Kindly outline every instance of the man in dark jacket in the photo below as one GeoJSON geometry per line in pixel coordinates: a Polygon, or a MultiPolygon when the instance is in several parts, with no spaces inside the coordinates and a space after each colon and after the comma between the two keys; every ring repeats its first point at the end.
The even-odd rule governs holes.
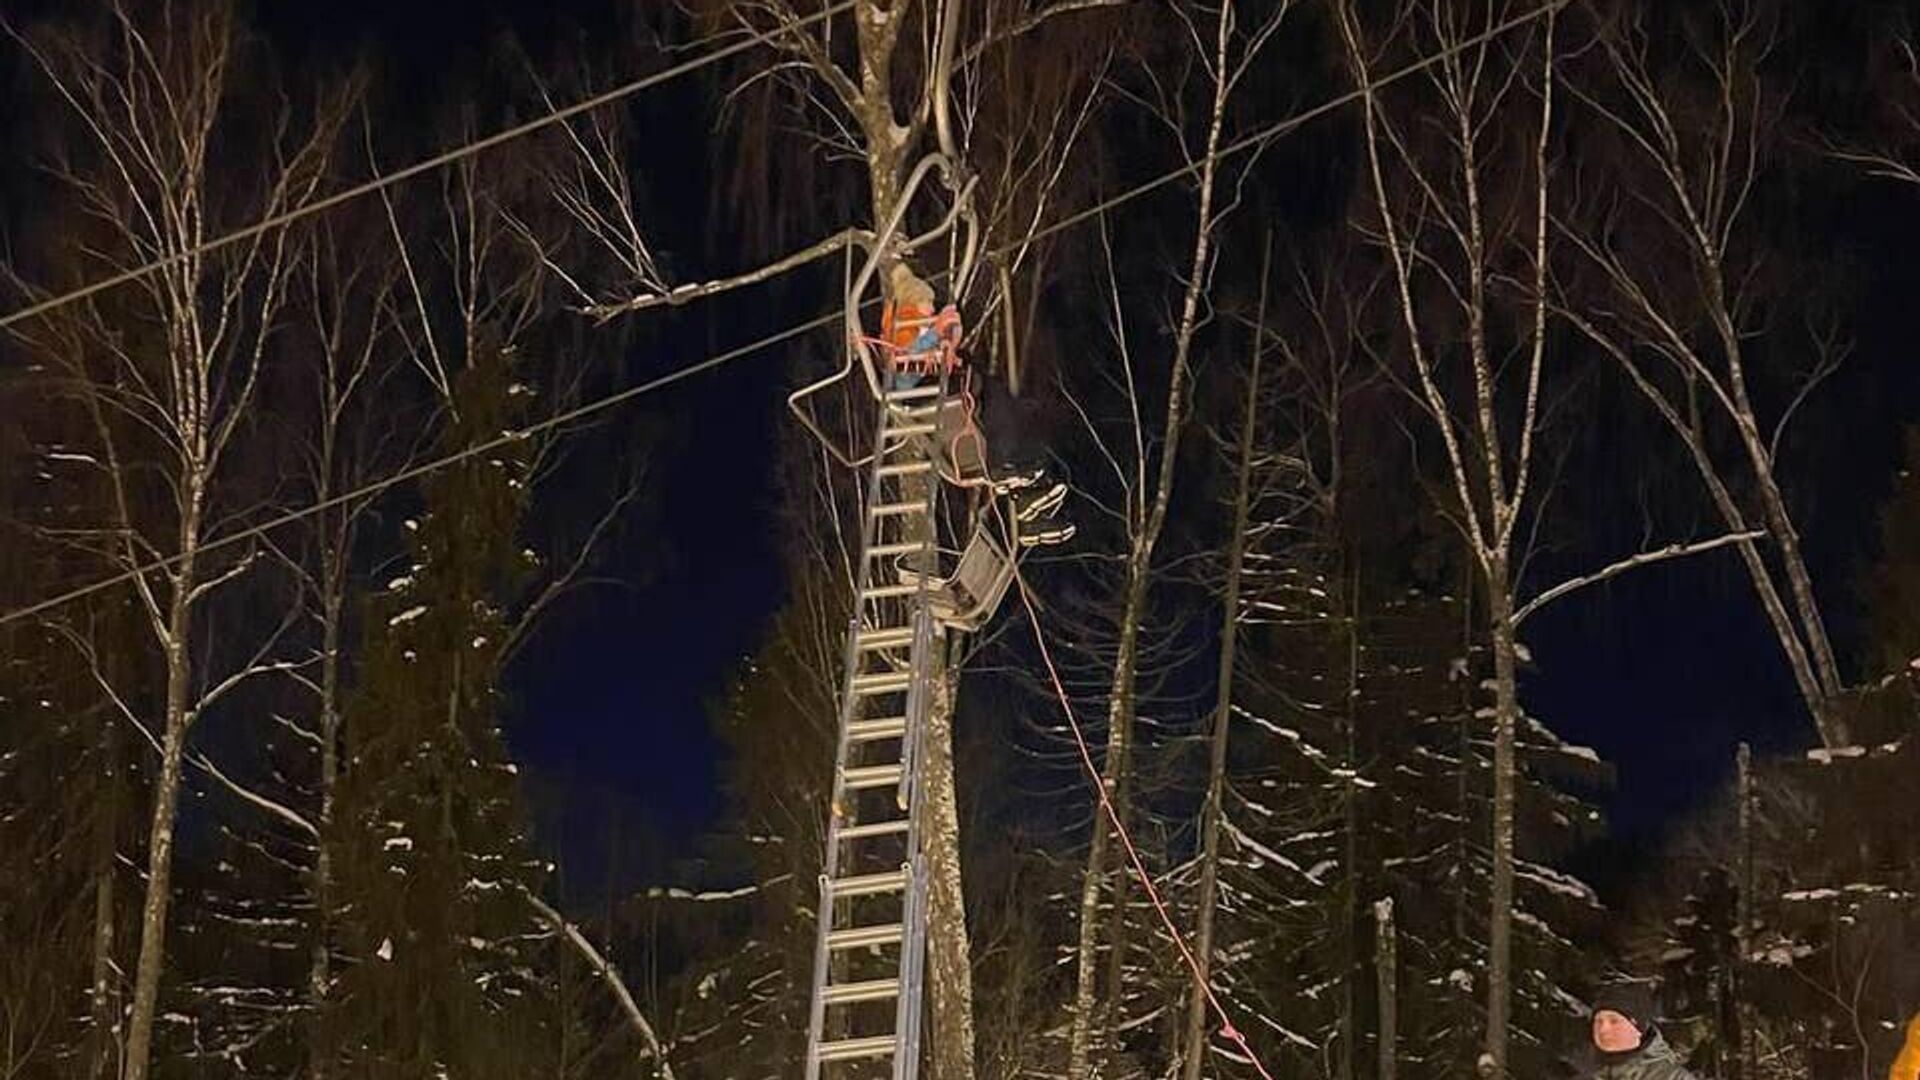
{"type": "Polygon", "coordinates": [[[1589,1052],[1586,1066],[1580,1075],[1591,1080],[1696,1080],[1656,1029],[1656,1006],[1650,985],[1630,982],[1603,986],[1593,1000],[1589,1052]]]}

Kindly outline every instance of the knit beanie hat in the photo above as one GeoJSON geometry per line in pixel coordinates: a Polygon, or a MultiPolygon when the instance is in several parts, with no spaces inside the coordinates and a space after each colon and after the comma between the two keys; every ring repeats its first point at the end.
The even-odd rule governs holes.
{"type": "Polygon", "coordinates": [[[1622,982],[1601,986],[1592,1001],[1592,1012],[1612,1011],[1626,1018],[1644,1036],[1651,1033],[1655,1023],[1657,1010],[1651,985],[1643,982],[1622,982]]]}

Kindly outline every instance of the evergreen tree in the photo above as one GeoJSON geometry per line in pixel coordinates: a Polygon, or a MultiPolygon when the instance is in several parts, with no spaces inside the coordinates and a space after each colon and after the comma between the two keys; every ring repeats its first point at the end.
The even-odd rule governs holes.
{"type": "MultiPolygon", "coordinates": [[[[531,854],[513,773],[500,730],[499,662],[507,631],[505,610],[533,557],[516,543],[531,465],[523,444],[517,443],[442,469],[423,484],[424,512],[406,524],[411,565],[370,606],[364,665],[346,716],[345,775],[332,836],[340,887],[339,947],[344,954],[325,1027],[345,1075],[376,1077],[521,1077],[545,1070],[553,1038],[555,985],[535,961],[550,929],[536,917],[524,894],[539,888],[543,870],[531,854]]],[[[527,389],[514,380],[511,352],[482,346],[455,382],[451,419],[439,440],[443,453],[482,442],[520,423],[527,389]]]]}

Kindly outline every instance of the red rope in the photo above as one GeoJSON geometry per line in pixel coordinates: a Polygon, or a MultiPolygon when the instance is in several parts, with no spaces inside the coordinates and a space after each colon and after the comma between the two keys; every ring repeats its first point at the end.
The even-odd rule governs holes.
{"type": "Polygon", "coordinates": [[[1109,797],[1051,655],[1029,590],[1016,564],[1015,579],[1046,668],[1076,743],[1083,766],[1094,786],[1097,798],[1125,851],[1134,873],[1151,902],[1170,938],[1174,941],[1193,977],[1194,984],[1200,988],[1220,1022],[1219,1034],[1236,1045],[1264,1080],[1274,1080],[1231,1019],[1222,1003],[1204,977],[1197,961],[1173,920],[1109,797]]]}

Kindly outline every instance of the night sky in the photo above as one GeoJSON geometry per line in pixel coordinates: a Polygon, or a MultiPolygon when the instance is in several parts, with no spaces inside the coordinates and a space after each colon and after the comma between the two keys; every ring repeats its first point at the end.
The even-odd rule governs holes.
{"type": "MultiPolygon", "coordinates": [[[[655,497],[633,514],[604,570],[628,583],[576,599],[543,630],[510,677],[521,717],[509,734],[530,767],[545,828],[577,857],[607,847],[611,819],[626,837],[643,836],[629,873],[661,874],[718,812],[720,767],[704,713],[782,598],[772,521],[771,456],[788,358],[771,352],[685,384],[618,414],[589,440],[656,440],[655,497]]],[[[1619,768],[1618,787],[1603,799],[1617,836],[1582,867],[1608,890],[1663,829],[1707,794],[1744,738],[1766,751],[1800,747],[1811,739],[1799,700],[1734,558],[1723,554],[1638,572],[1548,609],[1528,629],[1536,666],[1522,685],[1525,703],[1569,739],[1592,746],[1619,768]]],[[[1920,249],[1920,196],[1894,185],[1812,179],[1806,198],[1826,208],[1815,224],[1851,274],[1854,356],[1801,415],[1787,444],[1797,510],[1844,663],[1852,646],[1857,573],[1871,553],[1875,508],[1890,484],[1900,425],[1920,419],[1920,367],[1910,358],[1911,252],[1920,249]]],[[[503,26],[527,37],[536,56],[575,23],[602,34],[620,25],[605,2],[463,2],[456,18],[434,5],[353,0],[323,5],[261,4],[274,36],[309,58],[339,57],[370,44],[415,86],[455,85],[484,64],[486,41],[503,26]]],[[[643,170],[657,214],[650,223],[679,281],[738,268],[726,218],[705,189],[714,155],[711,82],[689,78],[642,98],[639,124],[651,147],[643,170]]],[[[608,386],[634,382],[818,312],[822,297],[804,282],[654,317],[608,386]]],[[[1579,534],[1540,560],[1545,571],[1590,569],[1640,546],[1643,521],[1619,516],[1632,486],[1600,430],[1583,434],[1551,511],[1579,524],[1579,534]]],[[[597,506],[609,487],[590,442],[551,497],[579,507],[597,506]]],[[[1690,471],[1671,482],[1697,503],[1690,471]]],[[[590,854],[582,878],[599,876],[590,854]]]]}
{"type": "MultiPolygon", "coordinates": [[[[507,735],[524,770],[542,837],[561,852],[574,884],[599,888],[609,847],[620,848],[615,873],[632,883],[662,878],[721,810],[719,749],[708,733],[707,712],[783,597],[772,526],[771,453],[788,357],[771,350],[614,411],[585,435],[543,494],[535,514],[597,516],[622,477],[604,465],[634,441],[648,448],[647,492],[623,518],[594,574],[620,583],[578,592],[553,611],[509,670],[507,691],[515,701],[507,735]]],[[[401,98],[431,99],[486,76],[499,35],[511,32],[535,58],[564,48],[579,35],[638,34],[622,5],[574,0],[535,3],[483,0],[455,5],[350,0],[326,5],[262,5],[276,44],[315,64],[335,63],[370,48],[401,98]]],[[[725,220],[711,220],[707,179],[717,148],[711,135],[712,82],[684,77],[633,99],[633,122],[650,149],[642,177],[657,213],[645,225],[675,281],[737,269],[735,261],[709,267],[710,253],[735,260],[725,220]]],[[[625,356],[588,391],[600,394],[651,378],[784,327],[796,311],[792,282],[781,287],[655,316],[640,329],[625,356]]],[[[825,300],[803,288],[802,295],[814,314],[825,300]]]]}

